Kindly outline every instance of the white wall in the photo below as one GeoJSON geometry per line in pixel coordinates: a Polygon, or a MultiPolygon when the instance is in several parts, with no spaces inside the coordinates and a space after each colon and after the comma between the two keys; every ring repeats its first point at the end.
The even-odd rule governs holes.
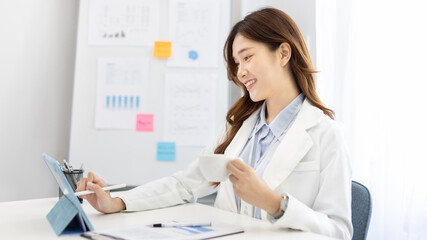
{"type": "Polygon", "coordinates": [[[40,155],[45,152],[59,159],[65,159],[68,155],[69,138],[71,115],[71,103],[73,82],[78,0],[0,0],[0,160],[1,164],[0,179],[0,201],[5,201],[56,196],[58,192],[56,185],[40,155]]]}

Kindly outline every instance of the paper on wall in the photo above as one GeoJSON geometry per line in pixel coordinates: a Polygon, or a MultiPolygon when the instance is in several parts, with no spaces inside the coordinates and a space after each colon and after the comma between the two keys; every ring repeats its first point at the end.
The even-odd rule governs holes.
{"type": "Polygon", "coordinates": [[[135,129],[135,121],[137,113],[143,112],[142,105],[144,100],[145,102],[149,72],[149,62],[148,58],[100,58],[98,61],[98,83],[96,107],[95,126],[96,129],[135,129]]]}
{"type": "Polygon", "coordinates": [[[203,0],[171,0],[169,3],[169,36],[173,44],[172,52],[172,56],[168,61],[168,66],[173,67],[217,67],[221,51],[218,47],[219,35],[219,1],[203,0]]]}
{"type": "Polygon", "coordinates": [[[160,1],[142,0],[90,0],[89,27],[89,45],[117,45],[140,46],[153,46],[154,40],[158,39],[158,33],[160,18],[160,1]]]}
{"type": "Polygon", "coordinates": [[[169,41],[155,41],[154,46],[153,53],[153,57],[160,58],[170,58],[172,53],[172,43],[169,41]]]}
{"type": "Polygon", "coordinates": [[[180,146],[205,146],[213,140],[215,133],[216,90],[216,74],[166,74],[165,81],[165,140],[175,143],[180,146]]]}

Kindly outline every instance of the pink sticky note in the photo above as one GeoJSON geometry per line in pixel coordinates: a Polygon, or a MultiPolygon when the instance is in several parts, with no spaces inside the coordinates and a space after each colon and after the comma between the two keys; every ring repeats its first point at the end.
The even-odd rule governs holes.
{"type": "Polygon", "coordinates": [[[137,114],[136,117],[136,131],[139,132],[153,132],[154,130],[154,114],[137,114]]]}

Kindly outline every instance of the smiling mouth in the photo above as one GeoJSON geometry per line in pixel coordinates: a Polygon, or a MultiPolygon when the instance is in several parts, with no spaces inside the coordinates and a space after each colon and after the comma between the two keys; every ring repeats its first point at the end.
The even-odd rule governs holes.
{"type": "Polygon", "coordinates": [[[246,88],[248,88],[256,82],[256,79],[252,79],[247,81],[244,83],[244,84],[246,88]]]}

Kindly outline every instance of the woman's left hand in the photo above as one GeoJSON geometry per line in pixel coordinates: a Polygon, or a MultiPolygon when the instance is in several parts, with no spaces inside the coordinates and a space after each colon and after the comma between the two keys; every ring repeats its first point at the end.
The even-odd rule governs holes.
{"type": "Polygon", "coordinates": [[[229,179],[233,184],[234,191],[237,196],[241,199],[250,204],[263,209],[270,214],[274,213],[278,210],[280,206],[281,196],[273,191],[262,178],[257,175],[254,169],[246,164],[240,159],[234,159],[227,164],[227,170],[231,172],[229,179]]]}

